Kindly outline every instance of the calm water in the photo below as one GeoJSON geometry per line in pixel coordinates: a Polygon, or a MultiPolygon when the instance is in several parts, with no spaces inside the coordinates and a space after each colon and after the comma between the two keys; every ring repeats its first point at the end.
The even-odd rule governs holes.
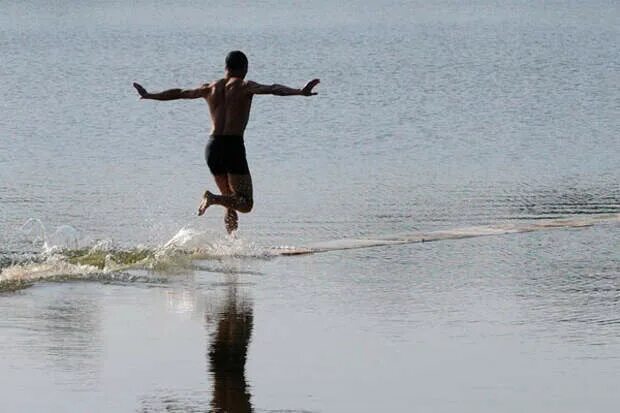
{"type": "Polygon", "coordinates": [[[620,7],[613,1],[573,2],[411,1],[213,2],[179,1],[91,3],[0,0],[0,43],[3,91],[0,107],[0,318],[0,391],[5,411],[375,412],[379,411],[556,412],[612,411],[620,401],[620,29],[620,7]],[[205,103],[197,101],[159,102],[139,101],[131,83],[137,80],[149,89],[195,86],[221,76],[224,56],[230,49],[243,49],[249,57],[251,80],[300,86],[313,77],[322,78],[316,98],[257,97],[245,139],[255,187],[255,210],[241,218],[237,240],[223,236],[223,211],[212,208],[201,219],[194,215],[203,190],[215,188],[202,157],[210,122],[205,103]],[[381,246],[290,257],[273,255],[273,247],[356,247],[375,242],[381,246]],[[438,231],[484,235],[492,229],[515,227],[528,231],[415,244],[405,240],[435,239],[438,231]],[[29,288],[8,292],[21,279],[29,288]]]}

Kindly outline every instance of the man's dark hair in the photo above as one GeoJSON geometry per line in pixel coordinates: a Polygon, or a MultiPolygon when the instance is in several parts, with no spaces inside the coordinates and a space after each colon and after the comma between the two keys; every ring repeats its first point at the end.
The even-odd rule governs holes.
{"type": "Polygon", "coordinates": [[[233,71],[235,72],[242,71],[246,71],[248,67],[248,60],[246,56],[243,52],[237,50],[235,51],[231,51],[227,56],[225,61],[226,67],[229,71],[233,71]]]}

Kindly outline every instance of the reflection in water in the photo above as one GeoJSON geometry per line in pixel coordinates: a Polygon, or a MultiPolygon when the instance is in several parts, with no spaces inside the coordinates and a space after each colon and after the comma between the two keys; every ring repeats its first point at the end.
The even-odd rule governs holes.
{"type": "MultiPolygon", "coordinates": [[[[238,301],[236,286],[229,286],[228,293],[221,309],[216,316],[216,330],[213,335],[213,339],[208,351],[209,369],[214,379],[212,407],[215,412],[225,412],[234,413],[251,412],[252,408],[250,400],[251,396],[245,378],[245,365],[247,357],[247,351],[253,327],[253,317],[251,305],[248,301],[238,301]]],[[[209,323],[208,314],[206,319],[209,323]]]]}
{"type": "MultiPolygon", "coordinates": [[[[199,412],[244,413],[253,412],[251,397],[245,376],[245,368],[247,353],[253,326],[253,310],[249,299],[240,297],[239,289],[241,284],[230,278],[226,283],[220,284],[213,294],[200,294],[196,290],[166,293],[168,309],[178,314],[195,314],[199,312],[204,315],[205,329],[209,335],[207,354],[208,371],[213,382],[211,395],[205,387],[197,388],[160,388],[150,395],[142,398],[139,411],[144,413],[165,412],[199,412]]],[[[227,275],[228,278],[236,276],[227,275]]]]}

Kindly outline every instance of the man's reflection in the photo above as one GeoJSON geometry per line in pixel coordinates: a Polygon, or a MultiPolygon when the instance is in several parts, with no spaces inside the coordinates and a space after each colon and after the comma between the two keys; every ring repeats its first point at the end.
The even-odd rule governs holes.
{"type": "Polygon", "coordinates": [[[238,300],[236,286],[230,286],[225,300],[222,307],[215,317],[216,328],[208,352],[210,366],[209,370],[212,374],[214,380],[213,395],[211,406],[215,412],[239,413],[252,412],[251,398],[245,378],[245,367],[248,346],[252,332],[253,322],[252,308],[250,302],[238,300]]]}

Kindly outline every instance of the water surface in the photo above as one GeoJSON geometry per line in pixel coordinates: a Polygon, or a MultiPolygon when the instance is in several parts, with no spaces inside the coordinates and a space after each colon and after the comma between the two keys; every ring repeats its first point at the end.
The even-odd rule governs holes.
{"type": "Polygon", "coordinates": [[[227,2],[170,1],[88,4],[71,0],[49,3],[33,0],[17,3],[0,1],[0,42],[5,90],[0,108],[0,316],[0,394],[7,411],[235,411],[472,411],[611,411],[620,401],[620,322],[618,315],[620,260],[619,53],[618,6],[613,2],[453,1],[227,2]],[[212,209],[201,219],[194,215],[203,190],[214,187],[202,156],[210,124],[204,102],[140,102],[130,84],[137,80],[152,90],[195,86],[222,75],[224,55],[231,49],[244,49],[250,60],[250,79],[299,87],[314,76],[322,79],[314,98],[257,97],[245,139],[255,187],[255,210],[242,218],[236,240],[223,235],[223,211],[212,209]],[[308,248],[329,251],[301,256],[279,255],[308,248]],[[437,233],[476,235],[471,237],[437,237],[437,233]]]}

